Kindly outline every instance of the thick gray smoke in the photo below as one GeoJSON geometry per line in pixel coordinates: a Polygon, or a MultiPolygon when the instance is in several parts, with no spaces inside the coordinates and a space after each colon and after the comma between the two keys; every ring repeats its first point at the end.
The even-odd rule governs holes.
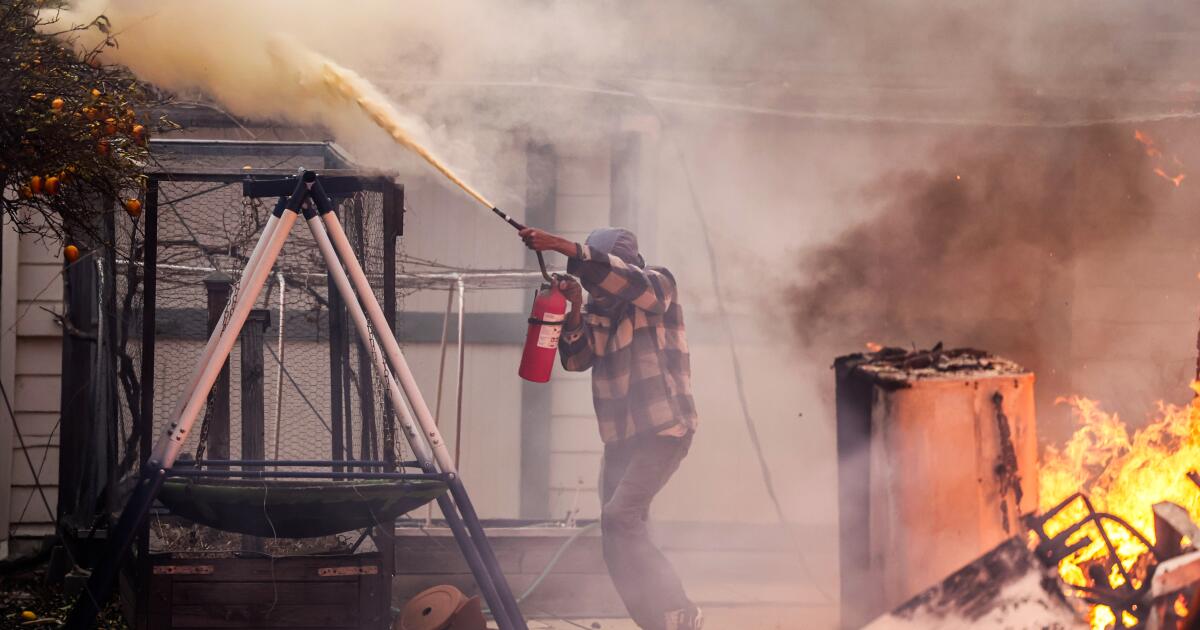
{"type": "Polygon", "coordinates": [[[936,144],[926,159],[881,175],[859,195],[859,203],[880,209],[877,215],[845,231],[842,236],[803,255],[801,280],[790,293],[798,336],[807,344],[832,337],[844,343],[933,344],[942,334],[949,341],[998,348],[1027,360],[1036,360],[1045,335],[1057,332],[1041,325],[1060,313],[1065,282],[1079,256],[1103,249],[1106,256],[1120,257],[1125,245],[1141,237],[1152,205],[1148,189],[1171,184],[1147,179],[1153,163],[1135,139],[1133,127],[1104,125],[1062,129],[1006,129],[960,132],[936,144]]]}

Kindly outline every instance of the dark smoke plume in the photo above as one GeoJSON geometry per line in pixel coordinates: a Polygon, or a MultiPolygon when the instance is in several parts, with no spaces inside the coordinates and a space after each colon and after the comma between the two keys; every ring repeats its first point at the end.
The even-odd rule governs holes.
{"type": "Polygon", "coordinates": [[[836,241],[803,256],[799,283],[789,293],[796,333],[811,348],[826,340],[845,350],[868,342],[929,345],[943,338],[948,344],[970,344],[1009,354],[1017,359],[1036,365],[1057,331],[1073,261],[1102,247],[1111,256],[1147,226],[1151,203],[1145,187],[1151,166],[1131,127],[1106,125],[1076,128],[967,130],[939,144],[925,162],[882,176],[860,195],[862,203],[881,208],[876,217],[848,230],[836,241]]]}

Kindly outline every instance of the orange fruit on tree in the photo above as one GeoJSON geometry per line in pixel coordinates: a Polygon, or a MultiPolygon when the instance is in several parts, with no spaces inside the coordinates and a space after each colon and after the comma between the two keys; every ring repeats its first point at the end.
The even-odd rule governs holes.
{"type": "Polygon", "coordinates": [[[131,130],[132,134],[135,139],[139,139],[143,137],[145,130],[144,126],[140,124],[134,124],[131,130]]]}
{"type": "Polygon", "coordinates": [[[59,188],[60,178],[55,176],[48,176],[44,182],[44,190],[47,195],[57,195],[59,188]]]}
{"type": "Polygon", "coordinates": [[[110,143],[106,140],[102,140],[97,143],[96,149],[98,154],[102,156],[107,156],[110,151],[110,143]]]}
{"type": "Polygon", "coordinates": [[[51,108],[56,111],[61,111],[64,105],[64,102],[62,98],[54,98],[51,103],[51,108]]]}
{"type": "Polygon", "coordinates": [[[105,120],[105,124],[104,129],[106,135],[115,135],[117,131],[117,123],[116,119],[110,117],[105,120]]]}
{"type": "Polygon", "coordinates": [[[97,99],[101,97],[101,93],[99,89],[93,88],[90,93],[93,98],[97,98],[97,99]]]}
{"type": "Polygon", "coordinates": [[[43,181],[41,176],[34,175],[30,179],[30,184],[29,184],[31,191],[35,194],[41,194],[43,191],[43,181]]]}
{"type": "Polygon", "coordinates": [[[123,204],[125,209],[130,216],[136,218],[141,214],[142,205],[139,199],[135,198],[131,198],[124,201],[123,204]]]}
{"type": "Polygon", "coordinates": [[[75,262],[78,258],[80,253],[78,248],[74,245],[66,245],[63,251],[65,259],[70,263],[75,262]]]}

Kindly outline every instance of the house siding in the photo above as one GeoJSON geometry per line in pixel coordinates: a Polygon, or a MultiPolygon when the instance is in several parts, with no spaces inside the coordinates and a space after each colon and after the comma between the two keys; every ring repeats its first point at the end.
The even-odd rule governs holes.
{"type": "Polygon", "coordinates": [[[6,417],[0,428],[0,450],[9,454],[0,467],[0,505],[4,506],[0,520],[0,557],[19,552],[18,540],[52,533],[55,516],[47,510],[38,489],[39,480],[52,509],[56,505],[59,462],[58,428],[61,378],[61,330],[53,315],[62,312],[62,263],[49,242],[30,235],[18,235],[7,222],[3,228],[4,248],[3,272],[0,278],[0,380],[9,396],[15,418],[8,418],[7,406],[0,411],[6,417]],[[13,429],[13,419],[29,452],[22,452],[20,441],[13,429]],[[29,469],[31,460],[37,473],[29,469]]]}

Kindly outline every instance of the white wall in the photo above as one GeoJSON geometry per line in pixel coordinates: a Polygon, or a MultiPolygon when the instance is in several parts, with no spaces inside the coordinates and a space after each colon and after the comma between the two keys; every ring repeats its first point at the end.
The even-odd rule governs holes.
{"type": "MultiPolygon", "coordinates": [[[[55,245],[29,236],[19,236],[6,224],[3,231],[4,255],[3,285],[0,289],[0,379],[9,395],[21,431],[51,507],[56,507],[58,474],[58,444],[57,423],[59,415],[61,360],[61,329],[50,314],[62,312],[62,264],[55,245]]],[[[0,465],[0,497],[4,510],[0,523],[4,528],[0,539],[39,536],[53,532],[53,516],[46,511],[25,457],[21,450],[6,409],[0,409],[5,418],[0,425],[0,447],[7,455],[0,465]]]]}

